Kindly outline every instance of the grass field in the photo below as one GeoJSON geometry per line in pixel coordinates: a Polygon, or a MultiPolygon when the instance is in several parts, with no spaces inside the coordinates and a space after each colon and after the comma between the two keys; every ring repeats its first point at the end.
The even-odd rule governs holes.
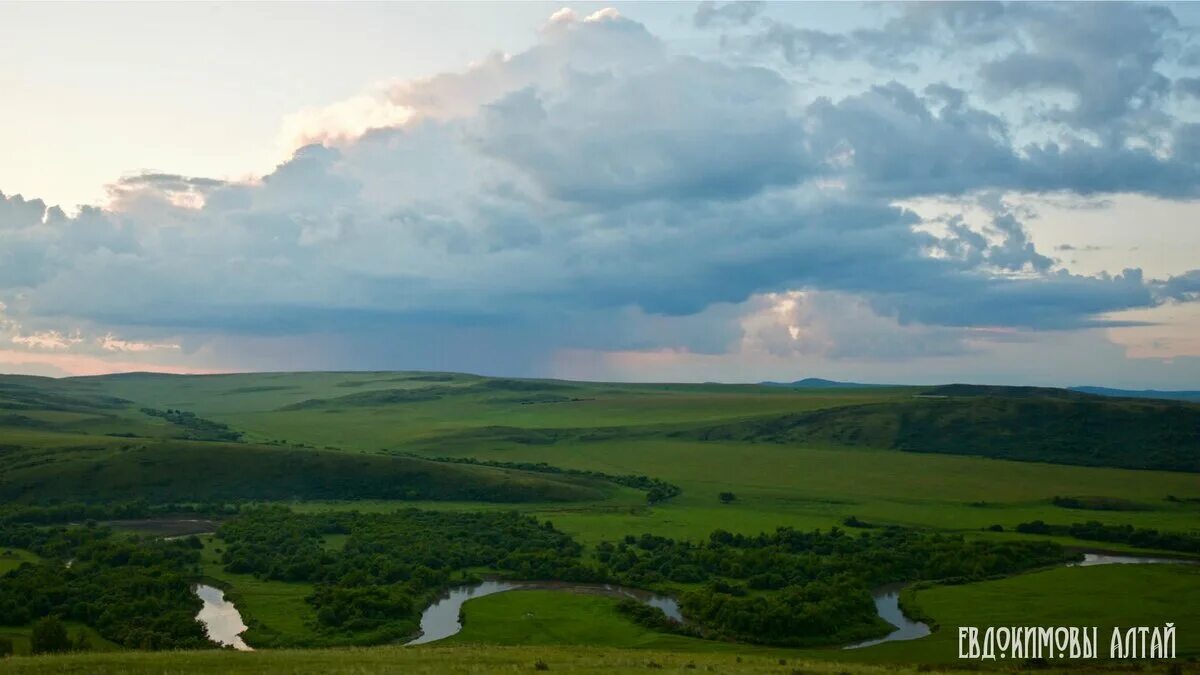
{"type": "Polygon", "coordinates": [[[16,548],[4,548],[0,550],[0,575],[18,567],[23,563],[28,562],[34,562],[39,558],[31,552],[16,548]]]}
{"type": "MultiPolygon", "coordinates": [[[[1046,538],[1071,546],[1127,551],[1130,546],[1015,533],[1015,525],[1034,520],[1063,524],[1088,521],[1200,534],[1200,481],[1195,473],[1082,466],[906,451],[858,442],[761,436],[717,439],[716,426],[744,429],[784,416],[864,404],[915,405],[911,388],[795,390],[747,385],[642,385],[505,380],[441,373],[280,373],[189,377],[133,375],[65,380],[0,377],[0,491],[28,502],[69,492],[98,500],[150,495],[226,499],[242,494],[285,502],[298,511],[355,510],[384,512],[408,506],[451,510],[516,509],[549,521],[586,545],[646,533],[699,541],[718,528],[751,535],[781,527],[829,529],[852,515],[871,524],[935,529],[988,539],[1046,538]],[[682,495],[649,506],[642,491],[599,480],[416,460],[404,453],[508,462],[544,462],[560,468],[650,476],[682,487],[682,495]],[[241,442],[196,441],[178,423],[139,411],[181,409],[244,434],[241,442]],[[361,488],[407,480],[405,472],[388,473],[398,462],[437,477],[435,493],[403,495],[361,488]],[[1122,510],[1067,509],[1052,502],[1055,496],[1079,497],[1081,504],[1122,504],[1122,510]],[[453,491],[464,484],[498,491],[467,498],[453,491]],[[496,496],[510,489],[524,498],[501,503],[496,496]],[[349,491],[327,491],[332,475],[349,491]],[[737,495],[729,505],[717,500],[722,491],[737,495]],[[313,475],[295,482],[300,467],[313,475]]],[[[219,662],[227,672],[322,672],[320,665],[366,673],[404,662],[406,672],[526,670],[539,658],[567,673],[644,670],[649,659],[681,669],[694,654],[698,666],[751,672],[826,672],[817,664],[779,666],[778,658],[828,661],[945,662],[956,653],[952,628],[918,641],[851,652],[812,650],[802,654],[683,638],[649,631],[614,613],[611,599],[532,591],[499,594],[468,603],[466,628],[449,648],[393,649],[242,655],[131,655],[118,670],[186,673],[219,662]],[[636,648],[638,652],[582,650],[577,646],[636,648]],[[726,649],[747,657],[743,664],[727,660],[726,649]]],[[[1195,655],[1200,578],[1183,568],[1118,567],[1061,569],[984,583],[921,590],[915,601],[945,627],[1017,621],[1035,625],[1089,621],[1139,625],[1176,621],[1182,651],[1195,655]]],[[[223,542],[206,535],[201,574],[224,589],[251,628],[245,637],[251,645],[298,646],[314,640],[311,586],[227,573],[217,560],[223,542]]],[[[87,664],[72,657],[60,661],[21,658],[0,667],[26,673],[87,664]]],[[[0,575],[32,557],[19,550],[0,556],[0,575]]],[[[334,551],[346,541],[333,534],[324,545],[334,551]]]]}
{"type": "MultiPolygon", "coordinates": [[[[509,647],[489,645],[421,648],[387,647],[364,649],[280,650],[249,653],[236,653],[213,651],[69,655],[0,659],[0,673],[43,675],[66,673],[89,675],[112,673],[171,675],[219,673],[238,675],[351,673],[358,675],[401,673],[418,675],[514,673],[538,672],[537,663],[544,663],[546,672],[597,675],[661,672],[665,673],[734,672],[755,675],[807,674],[892,675],[921,672],[912,667],[832,663],[816,660],[783,658],[773,655],[663,652],[592,647],[532,646],[509,647]]],[[[949,669],[938,672],[952,673],[971,672],[949,669]]]]}
{"type": "Polygon", "coordinates": [[[221,541],[209,535],[201,537],[205,544],[202,554],[202,571],[205,578],[224,590],[226,598],[237,606],[248,629],[243,635],[249,644],[283,646],[304,644],[317,638],[311,626],[315,619],[314,612],[305,599],[313,590],[311,585],[300,583],[288,583],[258,579],[251,575],[226,572],[219,561],[221,541]]]}
{"type": "Polygon", "coordinates": [[[464,605],[463,632],[446,640],[446,644],[547,645],[590,645],[612,647],[696,651],[707,651],[714,643],[666,634],[643,628],[616,613],[617,599],[557,591],[521,590],[498,594],[472,600],[464,605]]]}
{"type": "MultiPolygon", "coordinates": [[[[71,639],[76,639],[81,632],[85,636],[91,651],[101,653],[119,651],[120,647],[106,640],[90,627],[76,622],[65,622],[65,626],[71,639]]],[[[30,653],[30,637],[32,630],[28,627],[22,627],[0,626],[0,638],[6,638],[12,640],[15,654],[26,656],[30,653]]],[[[6,659],[0,658],[0,669],[2,669],[6,659]]]]}
{"type": "Polygon", "coordinates": [[[926,639],[879,645],[861,650],[863,658],[917,662],[955,662],[958,626],[1099,626],[1099,653],[1107,656],[1112,627],[1162,626],[1167,622],[1175,623],[1177,655],[1180,659],[1200,656],[1200,605],[1195,601],[1200,590],[1200,565],[1111,565],[1055,569],[987,582],[957,586],[939,586],[914,592],[913,599],[920,609],[935,618],[942,628],[926,639]]]}
{"type": "Polygon", "coordinates": [[[701,538],[717,527],[750,533],[780,526],[830,527],[850,515],[872,522],[972,531],[995,524],[1008,528],[1035,519],[1063,523],[1091,520],[1194,533],[1200,526],[1200,502],[1166,502],[1166,496],[1200,497],[1200,483],[1193,474],[1081,467],[819,444],[800,447],[761,442],[700,442],[670,437],[655,426],[744,419],[872,402],[911,400],[909,388],[810,390],[720,385],[650,385],[549,383],[544,391],[479,390],[480,377],[442,374],[355,373],[300,373],[200,377],[132,376],[83,380],[104,393],[163,408],[180,406],[246,431],[251,438],[355,450],[415,450],[428,456],[464,456],[503,461],[543,461],[560,467],[652,475],[681,485],[685,493],[671,502],[647,510],[622,498],[568,506],[531,503],[521,508],[544,515],[588,542],[643,531],[678,537],[701,538]],[[512,441],[500,436],[462,434],[463,430],[499,425],[515,429],[650,429],[650,436],[593,440],[577,432],[549,443],[512,441]],[[395,390],[422,390],[431,386],[470,392],[436,399],[374,406],[321,403],[303,410],[279,411],[298,403],[395,390]],[[1099,512],[1065,509],[1051,505],[1052,497],[1063,495],[1113,497],[1138,503],[1142,510],[1099,512]],[[536,395],[578,399],[547,403],[513,402],[536,395]],[[715,495],[729,489],[740,497],[734,505],[718,505],[715,495]]]}
{"type": "Polygon", "coordinates": [[[1192,494],[1200,488],[1194,474],[1093,468],[942,455],[924,455],[883,450],[835,448],[791,448],[775,445],[668,441],[604,442],[529,447],[516,444],[493,448],[460,450],[463,455],[510,461],[542,461],[566,467],[595,469],[610,473],[644,472],[682,485],[683,494],[667,504],[633,513],[591,513],[565,508],[546,512],[556,523],[585,539],[612,538],[617,532],[644,531],[674,537],[699,538],[716,528],[752,533],[784,525],[804,528],[837,526],[845,516],[855,515],[869,522],[973,531],[998,523],[1008,528],[1037,518],[1050,522],[1101,521],[1183,531],[1200,529],[1200,504],[1166,502],[1167,495],[1192,494]],[[1064,509],[1051,504],[1053,496],[1066,493],[1120,497],[1147,505],[1144,511],[1099,512],[1064,509]],[[717,494],[731,489],[739,499],[730,505],[719,504],[717,494]]]}

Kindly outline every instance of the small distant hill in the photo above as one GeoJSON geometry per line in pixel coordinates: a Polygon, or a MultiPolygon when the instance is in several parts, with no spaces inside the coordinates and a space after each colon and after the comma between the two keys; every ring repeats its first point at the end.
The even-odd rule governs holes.
{"type": "Polygon", "coordinates": [[[1126,398],[1143,398],[1200,402],[1200,390],[1195,391],[1133,390],[1120,389],[1092,386],[1078,386],[1069,388],[1072,391],[1102,396],[1126,398]]]}
{"type": "MultiPolygon", "coordinates": [[[[574,391],[581,389],[576,385],[544,380],[527,380],[503,378],[488,378],[466,385],[453,384],[445,385],[438,384],[413,388],[376,389],[330,398],[320,398],[308,399],[284,406],[279,410],[290,411],[317,409],[332,410],[366,407],[380,407],[411,403],[429,402],[449,397],[477,397],[500,394],[520,394],[515,398],[492,398],[491,402],[559,402],[573,400],[556,392],[574,391]]],[[[406,381],[418,381],[415,377],[406,381]]],[[[424,379],[420,381],[442,381],[424,379]]]]}
{"type": "Polygon", "coordinates": [[[759,383],[765,386],[771,386],[804,389],[860,388],[887,386],[892,385],[883,385],[836,381],[820,378],[805,378],[791,382],[782,382],[766,381],[759,383]]]}

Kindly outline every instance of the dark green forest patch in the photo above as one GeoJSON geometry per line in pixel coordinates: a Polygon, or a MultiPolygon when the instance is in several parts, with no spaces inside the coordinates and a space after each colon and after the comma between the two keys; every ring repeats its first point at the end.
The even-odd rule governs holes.
{"type": "MultiPolygon", "coordinates": [[[[672,432],[673,436],[687,439],[776,443],[792,445],[830,443],[933,453],[973,455],[1007,459],[1081,465],[1200,472],[1200,406],[1185,403],[1127,399],[1108,399],[1070,392],[1060,396],[1044,397],[1025,392],[1016,396],[995,397],[985,393],[943,398],[915,398],[903,401],[838,407],[797,414],[773,416],[672,432]]],[[[931,391],[958,391],[947,387],[931,391]]]]}

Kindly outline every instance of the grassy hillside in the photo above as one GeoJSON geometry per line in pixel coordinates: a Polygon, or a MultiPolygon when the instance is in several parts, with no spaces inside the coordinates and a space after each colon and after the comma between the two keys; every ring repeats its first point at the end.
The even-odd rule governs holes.
{"type": "Polygon", "coordinates": [[[69,501],[123,501],[143,498],[153,502],[182,501],[329,499],[418,499],[513,502],[598,500],[616,488],[595,480],[462,465],[452,465],[409,458],[243,444],[159,441],[151,443],[112,443],[101,447],[83,446],[55,451],[9,451],[0,456],[0,500],[24,502],[69,501]]]}
{"type": "Polygon", "coordinates": [[[836,391],[794,391],[754,385],[713,385],[590,383],[481,377],[470,375],[436,373],[276,373],[205,376],[126,375],[84,379],[89,385],[149,407],[181,409],[221,422],[246,433],[246,440],[301,442],[358,451],[402,447],[414,442],[484,427],[503,426],[520,428],[585,429],[670,424],[686,425],[851,404],[889,400],[899,395],[892,390],[836,391]]]}
{"type": "Polygon", "coordinates": [[[1029,388],[971,387],[951,384],[904,400],[838,407],[805,413],[761,418],[676,432],[679,437],[706,440],[777,443],[799,445],[834,443],[920,452],[969,455],[1079,465],[1200,472],[1200,405],[1144,400],[1103,398],[1075,392],[1029,388]]]}
{"type": "MultiPolygon", "coordinates": [[[[615,485],[591,478],[436,463],[413,458],[347,453],[286,444],[239,443],[243,433],[189,411],[146,400],[144,405],[106,392],[105,381],[94,378],[59,380],[47,378],[0,376],[0,500],[14,502],[81,501],[172,501],[356,499],[491,501],[504,503],[601,500],[619,490],[615,485]]],[[[116,376],[111,382],[163,382],[159,375],[116,376]]],[[[187,380],[167,378],[168,382],[184,384],[187,380]]]]}

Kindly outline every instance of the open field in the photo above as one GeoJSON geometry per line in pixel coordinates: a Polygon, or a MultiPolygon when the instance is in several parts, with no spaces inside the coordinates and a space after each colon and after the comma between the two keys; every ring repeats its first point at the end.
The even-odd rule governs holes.
{"type": "Polygon", "coordinates": [[[461,633],[446,640],[446,644],[547,645],[588,645],[627,648],[644,648],[676,651],[707,651],[727,645],[665,634],[639,626],[615,611],[617,600],[612,598],[555,591],[520,590],[502,593],[472,600],[464,605],[464,628],[461,633]]]}
{"type": "Polygon", "coordinates": [[[455,454],[508,461],[542,461],[565,467],[589,468],[611,473],[642,472],[680,484],[684,494],[663,505],[633,513],[584,513],[568,508],[542,512],[584,539],[610,537],[617,531],[646,531],[666,536],[699,538],[718,528],[751,533],[784,525],[804,528],[837,526],[845,516],[856,515],[867,522],[974,531],[997,523],[1007,528],[1035,519],[1063,523],[1099,519],[1105,522],[1187,531],[1200,529],[1200,504],[1167,502],[1167,495],[1196,493],[1200,486],[1194,474],[1081,467],[942,455],[923,455],[883,450],[813,447],[798,449],[769,444],[707,443],[668,441],[608,441],[548,446],[509,444],[498,447],[455,450],[455,454]],[[1060,508],[1051,503],[1052,498],[1069,490],[1074,494],[1114,496],[1145,504],[1145,510],[1096,512],[1060,508]],[[739,497],[733,504],[719,504],[717,494],[730,489],[739,497]]]}
{"type": "Polygon", "coordinates": [[[890,401],[912,401],[912,388],[795,390],[737,385],[635,385],[493,380],[466,375],[427,373],[301,373],[186,377],[135,375],[75,380],[97,394],[161,408],[181,407],[225,423],[257,440],[283,440],[323,449],[414,451],[432,457],[452,455],[504,461],[539,461],[566,468],[649,475],[679,484],[684,494],[654,508],[638,508],[636,496],[589,500],[577,505],[529,504],[521,508],[544,515],[585,540],[594,541],[636,531],[698,539],[717,527],[749,533],[781,526],[828,527],[852,514],[868,522],[971,531],[998,524],[1007,528],[1036,519],[1058,524],[1091,520],[1191,532],[1200,528],[1200,501],[1167,502],[1167,497],[1200,498],[1200,486],[1194,474],[1081,467],[837,445],[824,441],[796,446],[769,442],[700,441],[677,437],[679,429],[720,420],[770,419],[774,415],[890,401]],[[1115,498],[1138,504],[1139,510],[1101,512],[1060,508],[1050,503],[1054,496],[1065,495],[1115,498]],[[431,390],[463,392],[426,400],[376,404],[370,397],[351,404],[335,401],[374,392],[431,390]],[[564,429],[563,437],[535,440],[484,431],[497,423],[508,429],[564,429]],[[733,505],[718,505],[715,495],[730,489],[739,497],[733,505]],[[610,430],[605,435],[587,434],[588,428],[610,430]],[[299,404],[309,406],[302,410],[279,410],[299,404]]]}
{"type": "Polygon", "coordinates": [[[0,549],[0,575],[18,567],[23,563],[28,562],[35,562],[38,558],[33,553],[17,548],[5,547],[0,549]]]}
{"type": "MultiPolygon", "coordinates": [[[[771,655],[698,654],[589,647],[533,646],[509,647],[489,645],[421,648],[385,647],[364,649],[278,650],[251,653],[187,652],[131,653],[28,657],[0,660],[0,673],[43,675],[66,673],[85,675],[112,673],[171,675],[220,672],[237,675],[353,673],[357,675],[370,675],[400,672],[419,675],[513,673],[535,672],[538,661],[545,663],[547,672],[601,675],[658,672],[664,673],[733,672],[757,675],[787,675],[792,673],[870,675],[900,675],[917,672],[917,668],[863,664],[834,664],[817,660],[789,659],[771,655]]],[[[968,671],[942,670],[948,674],[968,671]]]]}

